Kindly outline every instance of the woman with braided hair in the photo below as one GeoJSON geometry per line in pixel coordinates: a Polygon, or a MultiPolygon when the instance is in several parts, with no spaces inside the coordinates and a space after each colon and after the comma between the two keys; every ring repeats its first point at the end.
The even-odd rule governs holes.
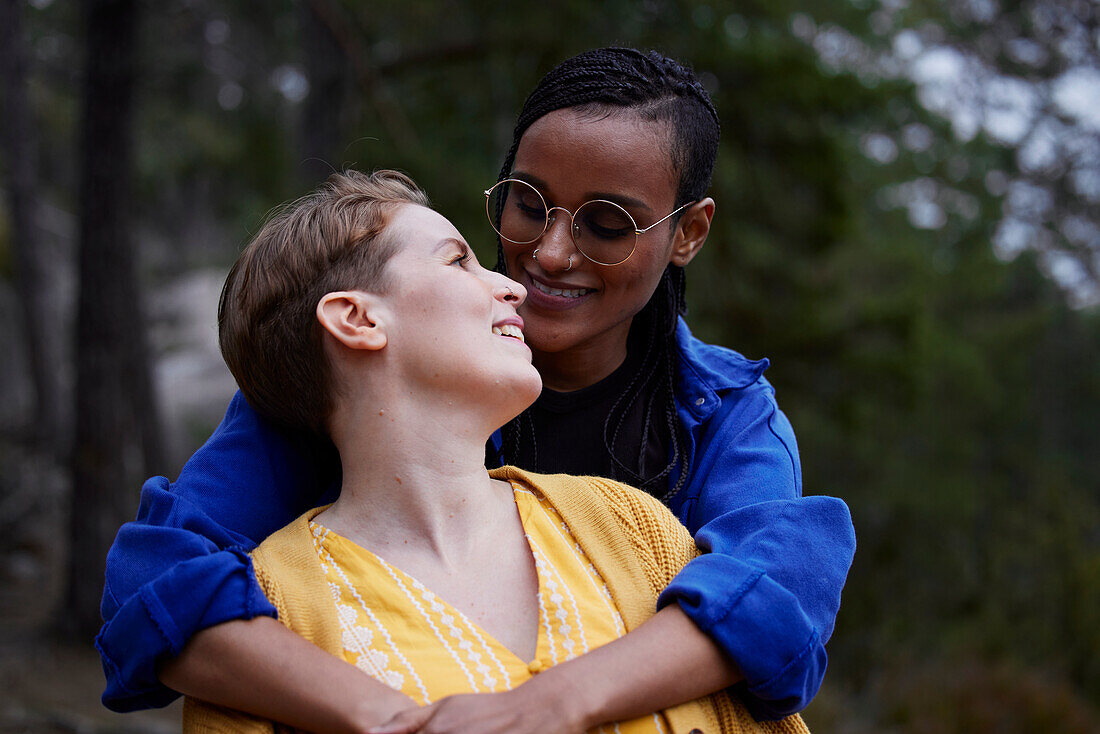
{"type": "MultiPolygon", "coordinates": [[[[487,191],[487,212],[500,240],[500,269],[525,286],[529,296],[519,311],[545,388],[537,403],[493,438],[486,453],[490,463],[510,463],[534,471],[607,476],[640,486],[666,503],[692,533],[703,554],[685,567],[660,596],[658,615],[617,642],[557,666],[507,694],[457,697],[400,716],[389,731],[411,731],[421,724],[434,731],[511,731],[517,709],[530,731],[568,731],[569,722],[606,720],[590,710],[564,717],[582,704],[606,713],[649,711],[729,686],[757,719],[777,719],[805,707],[819,687],[825,669],[825,650],[854,546],[850,516],[841,500],[801,496],[801,475],[793,433],[762,374],[768,364],[694,339],[683,321],[684,268],[706,240],[716,203],[705,195],[717,151],[718,121],[712,103],[690,70],[658,54],[603,48],[568,59],[544,77],[523,108],[499,182],[487,191]]],[[[255,583],[247,550],[319,500],[336,472],[330,453],[308,450],[257,416],[238,394],[220,427],[172,485],[158,477],[145,484],[138,520],[123,527],[109,556],[103,629],[97,639],[109,681],[103,701],[119,711],[167,703],[178,691],[316,730],[355,731],[402,708],[401,702],[368,690],[359,671],[309,646],[270,619],[275,612],[255,583]]]]}

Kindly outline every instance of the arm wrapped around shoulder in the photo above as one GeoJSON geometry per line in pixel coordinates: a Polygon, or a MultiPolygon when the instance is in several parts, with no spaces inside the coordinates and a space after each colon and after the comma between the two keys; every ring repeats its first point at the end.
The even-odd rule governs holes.
{"type": "MultiPolygon", "coordinates": [[[[651,496],[628,486],[607,480],[589,478],[589,482],[629,541],[632,553],[638,560],[654,598],[663,593],[687,569],[706,560],[707,556],[702,556],[689,532],[664,505],[651,496]]],[[[713,722],[723,734],[767,732],[775,734],[807,734],[808,730],[802,718],[794,713],[765,717],[756,717],[738,697],[731,697],[732,688],[714,694],[706,699],[712,707],[713,722]]],[[[671,722],[678,723],[681,716],[690,716],[691,704],[666,710],[671,722]]],[[[668,603],[662,595],[662,607],[668,603]]],[[[709,635],[712,631],[703,629],[709,635]]]]}
{"type": "Polygon", "coordinates": [[[695,536],[703,555],[689,563],[661,595],[659,607],[675,602],[738,663],[746,679],[737,692],[756,718],[775,719],[803,709],[820,687],[827,661],[824,645],[831,634],[840,602],[840,594],[854,553],[855,539],[850,513],[843,500],[816,496],[757,503],[724,514],[710,521],[695,536]]]}

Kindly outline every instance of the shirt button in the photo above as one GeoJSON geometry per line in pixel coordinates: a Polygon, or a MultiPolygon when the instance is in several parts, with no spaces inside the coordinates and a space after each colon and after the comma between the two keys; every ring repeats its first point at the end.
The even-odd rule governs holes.
{"type": "Polygon", "coordinates": [[[542,662],[538,659],[536,659],[531,661],[528,665],[528,669],[531,674],[536,674],[542,671],[543,667],[542,662]]]}
{"type": "MultiPolygon", "coordinates": [[[[696,406],[700,406],[704,404],[705,400],[704,398],[700,397],[695,402],[696,406]]],[[[695,733],[691,733],[689,734],[693,734],[695,733]]],[[[702,734],[701,731],[700,734],[702,734]]]]}

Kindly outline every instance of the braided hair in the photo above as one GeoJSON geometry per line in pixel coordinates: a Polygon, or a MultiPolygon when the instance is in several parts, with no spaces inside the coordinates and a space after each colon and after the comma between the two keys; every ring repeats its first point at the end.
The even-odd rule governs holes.
{"type": "MultiPolygon", "coordinates": [[[[513,140],[497,180],[510,177],[522,135],[536,120],[556,110],[568,108],[587,115],[627,109],[644,121],[663,123],[669,128],[670,159],[679,175],[675,206],[700,200],[708,189],[717,154],[719,123],[714,103],[691,69],[654,51],[644,52],[627,48],[604,48],[584,52],[561,63],[544,76],[524,103],[514,131],[513,140]]],[[[686,311],[684,269],[669,263],[649,301],[634,319],[630,348],[641,350],[641,366],[615,401],[604,423],[604,444],[611,456],[616,479],[627,481],[665,500],[674,495],[687,479],[687,447],[674,402],[677,365],[675,334],[678,317],[686,311]],[[639,456],[622,456],[617,446],[624,425],[637,400],[644,400],[642,438],[639,456]],[[661,471],[643,477],[647,445],[663,437],[668,439],[672,456],[661,471]],[[678,466],[680,475],[670,488],[668,475],[678,466]]],[[[511,464],[520,453],[521,442],[527,442],[537,462],[537,447],[530,415],[526,411],[503,428],[503,460],[511,464]]],[[[502,243],[498,240],[497,271],[506,272],[502,243]]]]}

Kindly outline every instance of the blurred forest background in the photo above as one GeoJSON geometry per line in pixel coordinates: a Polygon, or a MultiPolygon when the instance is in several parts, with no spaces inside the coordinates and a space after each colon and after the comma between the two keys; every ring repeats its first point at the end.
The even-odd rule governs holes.
{"type": "Polygon", "coordinates": [[[701,337],[773,361],[768,375],[799,436],[807,494],[841,495],[852,507],[860,544],[833,641],[826,685],[805,716],[821,732],[1100,732],[1100,4],[1086,0],[553,1],[528,4],[488,1],[218,0],[0,0],[0,188],[0,393],[0,731],[172,731],[171,718],[113,717],[95,704],[102,684],[92,646],[105,550],[119,524],[133,515],[144,476],[175,473],[215,426],[234,386],[216,351],[215,304],[228,265],[271,207],[311,188],[332,169],[397,167],[413,175],[491,265],[494,247],[480,192],[494,181],[524,96],[553,64],[584,49],[613,43],[654,48],[693,64],[714,96],[724,127],[712,194],[719,204],[712,236],[689,272],[689,321],[701,337]]]}

